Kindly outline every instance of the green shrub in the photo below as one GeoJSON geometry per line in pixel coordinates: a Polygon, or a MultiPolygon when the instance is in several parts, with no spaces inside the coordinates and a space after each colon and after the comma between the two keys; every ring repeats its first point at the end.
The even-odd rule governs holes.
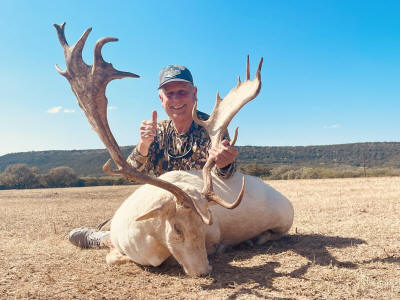
{"type": "Polygon", "coordinates": [[[35,188],[40,187],[40,176],[37,168],[30,168],[25,164],[14,164],[6,167],[5,171],[0,175],[0,186],[4,189],[18,189],[35,188]]]}
{"type": "Polygon", "coordinates": [[[270,174],[270,170],[267,166],[260,164],[252,163],[254,164],[246,164],[239,167],[239,171],[245,174],[261,177],[259,176],[269,176],[270,174]]]}
{"type": "Polygon", "coordinates": [[[57,167],[50,170],[49,173],[44,176],[46,184],[46,187],[67,187],[76,186],[79,180],[73,169],[69,167],[61,166],[62,167],[57,167]]]}

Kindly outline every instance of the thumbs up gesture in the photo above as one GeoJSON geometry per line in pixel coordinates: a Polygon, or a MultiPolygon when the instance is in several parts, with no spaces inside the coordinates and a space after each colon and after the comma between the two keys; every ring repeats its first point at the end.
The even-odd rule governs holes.
{"type": "Polygon", "coordinates": [[[155,137],[157,133],[157,112],[155,109],[152,113],[152,120],[146,120],[142,121],[140,128],[139,128],[141,140],[139,142],[137,146],[137,148],[140,154],[144,156],[147,156],[149,148],[155,137]]]}

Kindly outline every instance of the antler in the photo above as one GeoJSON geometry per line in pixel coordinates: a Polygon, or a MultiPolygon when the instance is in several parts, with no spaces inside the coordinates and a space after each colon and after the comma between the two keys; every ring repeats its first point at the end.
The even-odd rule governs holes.
{"type": "MultiPolygon", "coordinates": [[[[250,81],[249,58],[247,55],[246,79],[243,83],[238,76],[238,83],[228,94],[223,100],[217,92],[216,103],[208,120],[204,121],[199,119],[196,112],[197,106],[197,102],[193,109],[192,114],[194,121],[205,128],[209,135],[211,142],[211,148],[218,146],[229,124],[232,119],[244,105],[256,97],[261,89],[261,69],[263,61],[263,57],[261,59],[254,79],[250,81]]],[[[241,190],[236,200],[231,204],[225,201],[213,192],[211,173],[211,169],[215,165],[215,161],[208,159],[203,169],[203,175],[204,185],[202,193],[204,197],[210,201],[213,201],[227,208],[232,209],[239,205],[243,196],[245,185],[245,181],[243,177],[241,190]]],[[[230,144],[232,147],[235,143],[237,138],[238,131],[236,128],[234,137],[230,144]]]]}
{"type": "Polygon", "coordinates": [[[138,75],[128,72],[117,71],[111,64],[104,61],[101,52],[103,46],[109,42],[118,41],[118,39],[110,37],[106,37],[97,41],[94,50],[94,63],[90,66],[85,63],[82,58],[82,50],[85,44],[86,40],[92,29],[88,28],[75,45],[69,46],[66,40],[64,31],[65,23],[61,25],[53,24],[57,31],[60,44],[63,47],[67,70],[63,71],[56,65],[56,70],[68,80],[81,108],[84,112],[88,120],[92,127],[97,133],[107,149],[119,170],[110,170],[111,159],[107,161],[103,168],[104,171],[110,174],[122,175],[132,181],[151,184],[166,190],[174,194],[178,202],[195,210],[206,224],[212,224],[212,218],[208,209],[207,212],[202,211],[195,201],[180,188],[166,181],[148,176],[138,171],[127,163],[109,127],[107,119],[107,105],[108,101],[105,93],[107,84],[114,79],[121,79],[127,77],[138,78],[138,75]]]}

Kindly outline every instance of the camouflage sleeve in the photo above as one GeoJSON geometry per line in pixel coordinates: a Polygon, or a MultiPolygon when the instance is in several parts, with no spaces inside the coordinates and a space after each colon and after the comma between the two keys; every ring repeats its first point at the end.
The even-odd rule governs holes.
{"type": "Polygon", "coordinates": [[[141,155],[137,149],[137,147],[135,147],[127,159],[127,163],[138,170],[138,171],[142,172],[145,170],[145,166],[147,162],[148,158],[148,156],[145,156],[141,155]]]}
{"type": "Polygon", "coordinates": [[[162,169],[162,158],[163,160],[162,147],[160,147],[161,142],[162,143],[164,132],[162,124],[158,123],[157,126],[157,134],[154,140],[150,146],[148,151],[148,155],[146,156],[141,155],[137,149],[137,147],[135,147],[131,154],[128,156],[127,161],[128,163],[139,171],[148,175],[154,175],[158,176],[165,172],[162,169]]]}

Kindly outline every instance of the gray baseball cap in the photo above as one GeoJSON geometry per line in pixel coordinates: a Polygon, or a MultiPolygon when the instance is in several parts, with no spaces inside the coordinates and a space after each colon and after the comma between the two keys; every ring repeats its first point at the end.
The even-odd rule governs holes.
{"type": "Polygon", "coordinates": [[[159,85],[158,89],[159,89],[164,85],[170,82],[178,81],[187,82],[193,84],[193,78],[190,71],[185,66],[177,65],[168,65],[160,71],[159,78],[159,85]]]}

